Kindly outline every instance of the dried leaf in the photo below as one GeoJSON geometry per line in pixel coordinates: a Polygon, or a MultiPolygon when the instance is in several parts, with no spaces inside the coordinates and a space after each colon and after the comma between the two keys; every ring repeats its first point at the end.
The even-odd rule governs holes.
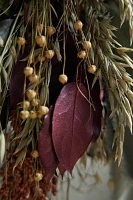
{"type": "Polygon", "coordinates": [[[13,140],[15,140],[20,139],[23,135],[27,136],[29,132],[30,124],[31,120],[29,119],[27,119],[26,124],[24,126],[23,130],[17,135],[16,136],[13,140]]]}
{"type": "Polygon", "coordinates": [[[5,137],[3,132],[1,129],[0,136],[0,167],[2,165],[5,153],[5,137]]]}
{"type": "Polygon", "coordinates": [[[43,84],[40,92],[40,104],[43,105],[44,103],[45,102],[46,102],[48,95],[48,87],[46,83],[45,84],[44,86],[43,84]]]}
{"type": "Polygon", "coordinates": [[[24,161],[25,157],[26,157],[27,149],[24,149],[20,154],[16,160],[16,161],[13,168],[13,173],[15,169],[19,163],[24,161]]]}
{"type": "Polygon", "coordinates": [[[132,116],[132,109],[129,101],[128,98],[127,99],[125,95],[124,98],[124,103],[128,113],[132,116]]]}
{"type": "MultiPolygon", "coordinates": [[[[76,162],[83,154],[87,148],[92,139],[93,132],[92,125],[93,115],[91,106],[88,102],[79,91],[76,85],[76,83],[69,83],[63,88],[56,102],[54,111],[53,116],[53,127],[52,135],[54,146],[56,153],[57,156],[61,164],[71,173],[74,166],[76,162]]],[[[80,89],[85,96],[88,97],[88,93],[84,85],[80,83],[79,86],[80,89]]]]}
{"type": "Polygon", "coordinates": [[[8,75],[5,69],[3,68],[2,67],[2,72],[4,81],[7,88],[8,82],[8,75]]]}
{"type": "Polygon", "coordinates": [[[8,67],[10,63],[11,61],[12,63],[12,59],[13,59],[11,54],[8,58],[7,56],[6,62],[5,60],[4,67],[5,69],[8,68],[8,67]]]}
{"type": "Polygon", "coordinates": [[[54,175],[59,162],[54,149],[52,139],[52,123],[53,107],[51,107],[48,114],[45,116],[43,124],[41,129],[39,133],[38,144],[39,153],[41,161],[45,171],[45,176],[48,182],[49,182],[53,175],[54,175]]]}
{"type": "Polygon", "coordinates": [[[131,116],[127,111],[127,110],[123,104],[121,105],[123,105],[122,108],[126,116],[126,119],[127,125],[129,128],[132,134],[132,120],[131,116]]]}
{"type": "Polygon", "coordinates": [[[120,127],[118,126],[115,132],[113,137],[112,148],[113,148],[116,141],[117,138],[118,140],[119,132],[120,127]]]}
{"type": "Polygon", "coordinates": [[[32,139],[32,136],[26,138],[22,140],[21,140],[20,144],[19,144],[14,153],[15,154],[22,150],[24,148],[28,146],[32,139]]]}

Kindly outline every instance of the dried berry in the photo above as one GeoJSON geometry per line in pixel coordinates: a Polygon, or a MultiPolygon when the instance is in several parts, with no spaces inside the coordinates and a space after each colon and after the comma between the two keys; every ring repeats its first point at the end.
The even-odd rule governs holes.
{"type": "Polygon", "coordinates": [[[90,73],[94,74],[96,71],[96,66],[94,65],[90,65],[89,67],[88,65],[87,71],[90,73]]]}
{"type": "Polygon", "coordinates": [[[17,44],[21,46],[23,46],[26,42],[25,38],[21,37],[18,37],[17,40],[17,44]]]}
{"type": "Polygon", "coordinates": [[[89,50],[91,47],[91,42],[89,41],[84,41],[83,43],[83,47],[85,50],[89,50]]]}
{"type": "Polygon", "coordinates": [[[49,112],[49,108],[45,106],[40,106],[38,111],[41,115],[45,115],[49,112]]]}
{"type": "Polygon", "coordinates": [[[30,55],[28,59],[28,63],[31,64],[33,63],[34,59],[32,55],[30,55]]]}
{"type": "Polygon", "coordinates": [[[29,108],[30,106],[30,102],[25,100],[25,101],[22,102],[22,106],[24,110],[29,108]]]}
{"type": "Polygon", "coordinates": [[[33,74],[29,76],[29,81],[32,83],[36,83],[38,80],[38,76],[35,74],[33,74]]]}
{"type": "Polygon", "coordinates": [[[45,60],[45,56],[42,56],[40,53],[37,58],[37,59],[39,62],[43,62],[45,60]]]}
{"type": "Polygon", "coordinates": [[[31,75],[32,75],[33,72],[33,68],[31,67],[25,67],[24,70],[25,77],[26,75],[27,77],[31,75]]]}
{"type": "Polygon", "coordinates": [[[42,180],[43,176],[41,173],[36,173],[34,177],[35,182],[36,181],[38,181],[42,180]]]}
{"type": "Polygon", "coordinates": [[[30,111],[30,118],[32,119],[36,119],[37,117],[37,112],[35,111],[30,111]]]}
{"type": "Polygon", "coordinates": [[[38,23],[37,26],[37,30],[39,34],[41,34],[43,30],[43,24],[38,23]]]}
{"type": "Polygon", "coordinates": [[[58,79],[60,83],[64,84],[67,83],[68,79],[68,78],[65,74],[61,74],[60,76],[59,74],[59,79],[58,79]]]}
{"type": "Polygon", "coordinates": [[[47,26],[46,31],[49,36],[53,35],[56,31],[57,30],[53,27],[49,26],[47,26]]]}
{"type": "Polygon", "coordinates": [[[47,44],[46,37],[42,35],[41,36],[37,36],[35,39],[36,43],[41,47],[45,47],[47,44]]]}
{"type": "Polygon", "coordinates": [[[31,105],[36,107],[37,106],[39,105],[39,101],[41,100],[38,99],[34,99],[31,101],[31,105]]]}
{"type": "Polygon", "coordinates": [[[82,51],[78,52],[77,57],[78,55],[78,58],[84,59],[86,55],[86,53],[83,49],[82,51]]]}
{"type": "Polygon", "coordinates": [[[26,94],[29,100],[31,100],[35,98],[36,94],[37,93],[33,90],[29,89],[26,94]]]}
{"type": "Polygon", "coordinates": [[[34,158],[38,158],[39,156],[38,150],[33,150],[31,153],[32,157],[34,158]]]}
{"type": "Polygon", "coordinates": [[[81,30],[83,26],[83,23],[79,20],[75,22],[74,25],[74,29],[77,30],[81,30]]]}
{"type": "Polygon", "coordinates": [[[43,115],[38,112],[37,111],[37,116],[39,119],[43,118],[43,115]]]}
{"type": "Polygon", "coordinates": [[[53,50],[49,50],[45,52],[45,57],[48,59],[52,59],[54,55],[55,54],[53,50]]]}
{"type": "Polygon", "coordinates": [[[20,118],[23,119],[23,120],[28,118],[29,116],[29,111],[25,110],[22,110],[20,113],[20,118]]]}

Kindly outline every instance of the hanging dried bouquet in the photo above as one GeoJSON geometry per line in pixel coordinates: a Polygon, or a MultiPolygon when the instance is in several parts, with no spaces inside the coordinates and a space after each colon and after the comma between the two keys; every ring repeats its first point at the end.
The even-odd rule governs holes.
{"type": "MultiPolygon", "coordinates": [[[[117,127],[114,133],[114,137],[112,142],[115,147],[115,154],[114,159],[120,164],[122,156],[125,131],[127,125],[132,133],[132,113],[133,93],[131,90],[133,80],[126,70],[128,68],[133,68],[133,60],[126,54],[133,51],[132,49],[120,46],[115,37],[116,28],[111,25],[111,17],[105,6],[104,1],[86,0],[63,0],[59,1],[53,0],[36,0],[15,1],[10,1],[10,5],[5,3],[6,8],[1,6],[1,26],[4,31],[0,33],[0,112],[1,116],[0,133],[0,174],[2,177],[2,185],[0,189],[0,199],[45,199],[49,190],[51,194],[56,195],[57,173],[57,168],[63,177],[65,171],[72,173],[73,168],[77,161],[84,153],[87,149],[90,143],[97,140],[104,155],[103,138],[100,133],[104,122],[104,117],[102,113],[103,98],[106,103],[104,95],[106,89],[111,112],[109,118],[117,117],[117,127]]],[[[130,42],[132,45],[133,33],[133,3],[129,0],[119,1],[120,10],[121,26],[125,20],[129,20],[130,38],[130,42]]]]}

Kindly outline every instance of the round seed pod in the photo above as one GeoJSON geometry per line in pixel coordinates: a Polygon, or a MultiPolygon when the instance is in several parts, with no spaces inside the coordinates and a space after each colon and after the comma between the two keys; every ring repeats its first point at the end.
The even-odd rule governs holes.
{"type": "Polygon", "coordinates": [[[25,45],[26,42],[25,38],[21,37],[18,37],[17,40],[17,44],[21,46],[25,45]]]}
{"type": "Polygon", "coordinates": [[[37,158],[39,157],[39,153],[38,150],[33,150],[31,153],[32,157],[36,159],[37,158]]]}
{"type": "Polygon", "coordinates": [[[46,31],[49,36],[53,35],[56,31],[57,30],[53,27],[49,26],[47,26],[46,31]]]}
{"type": "Polygon", "coordinates": [[[28,63],[31,64],[33,63],[34,59],[32,55],[30,55],[28,59],[28,63]]]}
{"type": "Polygon", "coordinates": [[[41,181],[43,177],[44,176],[40,173],[36,173],[34,177],[34,180],[37,181],[41,181]]]}
{"type": "Polygon", "coordinates": [[[39,119],[43,118],[43,115],[38,112],[37,111],[37,116],[39,119]]]}
{"type": "Polygon", "coordinates": [[[59,79],[58,79],[60,83],[64,84],[67,83],[68,79],[68,78],[65,74],[61,74],[60,76],[59,74],[59,79]]]}
{"type": "Polygon", "coordinates": [[[91,47],[92,46],[90,41],[84,41],[83,43],[83,47],[85,50],[89,50],[91,47]]]}
{"type": "Polygon", "coordinates": [[[37,106],[39,105],[39,99],[34,99],[31,101],[31,105],[36,107],[37,106]]]}
{"type": "Polygon", "coordinates": [[[31,67],[25,67],[24,70],[25,77],[26,75],[27,77],[31,75],[33,72],[33,68],[31,67]]]}
{"type": "Polygon", "coordinates": [[[46,37],[42,35],[41,36],[37,36],[35,39],[36,43],[37,44],[41,47],[45,47],[47,44],[46,37]]]}
{"type": "Polygon", "coordinates": [[[83,23],[79,20],[75,22],[74,25],[74,29],[77,30],[81,30],[83,26],[83,23]]]}
{"type": "Polygon", "coordinates": [[[37,58],[38,61],[40,62],[44,62],[45,60],[45,56],[42,56],[40,53],[37,58]]]}
{"type": "Polygon", "coordinates": [[[35,98],[36,94],[37,93],[33,90],[29,89],[26,94],[29,100],[31,100],[35,98]]]}
{"type": "Polygon", "coordinates": [[[87,71],[90,73],[94,74],[95,73],[97,68],[96,67],[95,65],[90,65],[89,67],[88,65],[87,71]]]}
{"type": "Polygon", "coordinates": [[[28,77],[30,82],[32,83],[36,83],[38,80],[38,76],[35,74],[33,74],[28,77]]]}
{"type": "Polygon", "coordinates": [[[45,57],[48,59],[52,59],[54,55],[55,54],[53,50],[49,50],[45,52],[45,57]]]}
{"type": "Polygon", "coordinates": [[[23,119],[23,120],[28,118],[29,116],[29,111],[25,110],[22,110],[20,113],[20,118],[23,119]]]}
{"type": "Polygon", "coordinates": [[[30,111],[30,118],[32,119],[36,119],[37,117],[37,112],[35,111],[30,111]]]}
{"type": "Polygon", "coordinates": [[[86,54],[87,53],[83,50],[82,49],[79,53],[78,51],[77,57],[83,59],[85,58],[86,54]]]}
{"type": "Polygon", "coordinates": [[[43,26],[44,28],[43,24],[39,23],[37,25],[37,29],[38,33],[40,33],[41,34],[43,30],[43,26]]]}
{"type": "Polygon", "coordinates": [[[24,110],[29,108],[30,106],[30,102],[26,100],[22,102],[22,106],[24,110]]]}
{"type": "Polygon", "coordinates": [[[40,106],[38,111],[41,115],[45,115],[49,112],[49,108],[45,106],[40,106]]]}

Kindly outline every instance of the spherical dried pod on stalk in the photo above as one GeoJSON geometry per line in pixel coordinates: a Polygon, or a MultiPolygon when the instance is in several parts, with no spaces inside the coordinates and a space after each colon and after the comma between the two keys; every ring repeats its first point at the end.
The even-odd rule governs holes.
{"type": "Polygon", "coordinates": [[[64,84],[67,83],[68,79],[67,75],[63,74],[61,74],[60,76],[59,74],[59,79],[58,79],[60,83],[64,84]]]}
{"type": "Polygon", "coordinates": [[[34,177],[34,180],[37,181],[41,181],[43,177],[44,176],[40,173],[36,173],[34,177]]]}
{"type": "Polygon", "coordinates": [[[28,61],[29,65],[33,63],[34,62],[34,58],[33,55],[30,55],[28,59],[28,61]]]}
{"type": "Polygon", "coordinates": [[[29,108],[30,106],[30,102],[26,100],[22,102],[22,107],[24,110],[29,108]]]}
{"type": "Polygon", "coordinates": [[[56,31],[56,29],[55,28],[51,26],[47,26],[46,31],[49,36],[53,35],[56,31]]]}
{"type": "Polygon", "coordinates": [[[38,35],[35,39],[36,43],[37,44],[41,47],[45,47],[47,44],[46,37],[42,35],[39,36],[38,35]]]}
{"type": "Polygon", "coordinates": [[[25,110],[21,110],[23,111],[20,111],[20,118],[24,120],[25,118],[26,120],[29,116],[29,111],[25,110]]]}
{"type": "Polygon", "coordinates": [[[48,59],[52,59],[54,55],[55,54],[53,50],[49,50],[45,52],[45,57],[48,59]]]}
{"type": "Polygon", "coordinates": [[[45,60],[45,56],[44,56],[40,54],[39,54],[37,58],[38,61],[40,62],[44,62],[45,60]]]}
{"type": "Polygon", "coordinates": [[[31,119],[36,119],[37,117],[37,112],[35,111],[30,111],[30,115],[29,113],[31,119]]]}
{"type": "Polygon", "coordinates": [[[25,45],[26,42],[25,38],[21,37],[18,37],[17,40],[17,44],[21,46],[25,45]]]}
{"type": "Polygon", "coordinates": [[[43,118],[44,115],[43,115],[38,112],[37,111],[37,115],[38,119],[39,119],[43,118]]]}
{"type": "Polygon", "coordinates": [[[88,65],[87,71],[90,73],[94,74],[95,73],[97,68],[96,69],[96,65],[90,65],[89,67],[88,65]]]}
{"type": "Polygon", "coordinates": [[[38,76],[35,74],[33,74],[28,77],[30,82],[32,83],[36,83],[38,80],[38,76]]]}
{"type": "Polygon", "coordinates": [[[34,150],[31,152],[31,156],[36,159],[37,158],[39,157],[39,153],[38,150],[34,150]]]}
{"type": "Polygon", "coordinates": [[[34,99],[31,101],[31,105],[36,107],[37,106],[39,105],[40,100],[38,99],[34,99]]]}
{"type": "Polygon", "coordinates": [[[85,58],[86,54],[87,53],[83,50],[82,49],[79,53],[78,51],[77,57],[83,59],[85,58]]]}
{"type": "Polygon", "coordinates": [[[29,100],[31,100],[35,98],[36,94],[37,93],[33,90],[29,89],[26,94],[29,100]]]}
{"type": "Polygon", "coordinates": [[[74,25],[74,29],[77,30],[81,30],[83,26],[83,23],[79,20],[75,22],[74,25]]]}
{"type": "Polygon", "coordinates": [[[32,75],[33,71],[33,68],[32,67],[28,67],[28,66],[24,68],[24,73],[26,77],[27,75],[27,77],[31,75],[32,75]]]}
{"type": "Polygon", "coordinates": [[[38,111],[41,115],[45,115],[49,112],[49,108],[46,106],[39,106],[39,110],[38,111]]]}
{"type": "Polygon", "coordinates": [[[37,26],[37,30],[39,34],[42,34],[43,29],[44,25],[40,23],[38,23],[37,26]]]}
{"type": "Polygon", "coordinates": [[[91,47],[92,46],[90,41],[84,41],[82,46],[84,46],[82,47],[86,50],[89,50],[91,47]]]}

